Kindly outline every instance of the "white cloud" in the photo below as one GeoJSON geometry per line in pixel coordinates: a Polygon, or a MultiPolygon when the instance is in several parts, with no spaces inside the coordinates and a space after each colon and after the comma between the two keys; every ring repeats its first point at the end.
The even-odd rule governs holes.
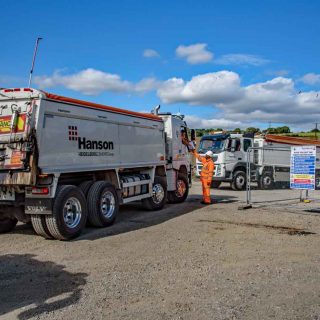
{"type": "Polygon", "coordinates": [[[125,80],[118,75],[89,68],[72,74],[66,74],[60,70],[49,76],[36,77],[35,81],[40,88],[49,88],[61,86],[89,95],[94,95],[104,92],[141,94],[155,90],[161,102],[166,104],[183,103],[201,108],[200,106],[212,106],[218,114],[215,119],[203,119],[194,116],[189,118],[192,125],[199,127],[221,127],[225,128],[246,127],[254,123],[266,123],[270,121],[279,123],[294,124],[301,127],[310,126],[320,118],[320,91],[311,91],[298,93],[293,80],[285,77],[276,77],[270,80],[245,86],[241,84],[240,76],[236,72],[222,71],[196,75],[190,79],[172,78],[162,81],[152,78],[145,78],[136,82],[125,80]]]}
{"type": "Polygon", "coordinates": [[[121,79],[120,75],[108,73],[90,68],[88,68],[77,73],[69,75],[64,75],[57,71],[51,76],[41,76],[35,78],[35,82],[41,89],[59,86],[63,86],[69,89],[89,95],[96,95],[105,91],[117,93],[124,93],[133,92],[142,93],[148,91],[155,90],[158,86],[157,80],[153,78],[147,78],[143,79],[136,84],[126,80],[121,79]]]}
{"type": "Polygon", "coordinates": [[[219,113],[219,118],[230,121],[240,121],[245,124],[249,124],[249,122],[278,122],[304,124],[320,117],[319,105],[320,103],[320,92],[311,91],[298,94],[292,79],[282,77],[278,77],[268,81],[254,84],[247,86],[241,86],[239,74],[228,71],[221,71],[219,72],[199,75],[192,78],[188,81],[178,78],[173,78],[164,82],[157,92],[160,99],[165,103],[186,103],[191,105],[208,106],[212,106],[218,109],[219,113]]]}
{"type": "Polygon", "coordinates": [[[281,77],[286,76],[291,72],[288,70],[283,69],[281,70],[272,70],[266,71],[266,74],[272,76],[277,76],[281,77]]]}
{"type": "Polygon", "coordinates": [[[242,127],[243,123],[239,121],[235,121],[222,118],[212,119],[204,119],[197,116],[190,115],[186,115],[185,119],[187,123],[190,128],[221,128],[225,130],[230,129],[234,129],[238,127],[242,127]]]}
{"type": "Polygon", "coordinates": [[[246,54],[226,54],[215,60],[216,65],[217,64],[226,65],[245,65],[260,66],[265,64],[269,62],[269,60],[268,60],[256,55],[246,54]]]}
{"type": "Polygon", "coordinates": [[[189,64],[199,64],[206,63],[212,60],[214,55],[209,51],[207,49],[207,44],[203,43],[198,43],[200,44],[195,44],[187,46],[181,45],[176,49],[176,55],[180,58],[185,58],[189,64]]]}
{"type": "Polygon", "coordinates": [[[155,58],[160,57],[160,55],[156,50],[152,49],[145,49],[143,52],[143,57],[150,58],[155,58]]]}
{"type": "Polygon", "coordinates": [[[145,78],[133,85],[133,91],[141,93],[152,91],[156,90],[161,84],[161,82],[154,78],[145,78]]]}
{"type": "Polygon", "coordinates": [[[158,90],[158,95],[163,102],[168,103],[182,102],[197,105],[207,104],[212,105],[212,101],[215,104],[225,103],[237,99],[241,96],[241,92],[239,92],[240,86],[240,79],[237,73],[227,71],[219,71],[221,72],[210,73],[199,75],[194,77],[189,81],[187,82],[180,78],[172,78],[164,82],[158,90]]]}
{"type": "Polygon", "coordinates": [[[311,85],[315,85],[320,84],[320,74],[311,73],[307,73],[309,74],[305,74],[301,79],[300,77],[300,81],[306,84],[311,85]]]}

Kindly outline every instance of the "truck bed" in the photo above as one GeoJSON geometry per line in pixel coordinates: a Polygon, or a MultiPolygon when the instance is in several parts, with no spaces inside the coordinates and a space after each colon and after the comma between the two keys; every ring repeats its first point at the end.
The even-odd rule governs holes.
{"type": "Polygon", "coordinates": [[[48,95],[40,101],[40,109],[37,127],[37,136],[39,155],[38,165],[43,173],[68,172],[73,172],[97,170],[112,168],[124,168],[164,164],[165,156],[165,143],[163,137],[163,123],[161,119],[152,115],[148,115],[129,112],[125,110],[113,108],[101,108],[100,105],[84,103],[78,100],[69,99],[64,101],[62,97],[48,95]]]}

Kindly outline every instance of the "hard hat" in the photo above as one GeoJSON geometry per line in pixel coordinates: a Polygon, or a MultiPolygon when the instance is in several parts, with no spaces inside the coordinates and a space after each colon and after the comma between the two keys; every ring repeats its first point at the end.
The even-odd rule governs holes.
{"type": "Polygon", "coordinates": [[[209,150],[209,152],[208,150],[205,154],[205,156],[213,157],[213,152],[209,150]]]}

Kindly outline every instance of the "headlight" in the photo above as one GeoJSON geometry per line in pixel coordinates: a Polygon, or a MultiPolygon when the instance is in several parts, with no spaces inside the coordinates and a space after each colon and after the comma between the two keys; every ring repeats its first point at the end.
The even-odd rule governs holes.
{"type": "Polygon", "coordinates": [[[215,176],[220,176],[221,174],[221,165],[217,164],[215,167],[215,176]]]}

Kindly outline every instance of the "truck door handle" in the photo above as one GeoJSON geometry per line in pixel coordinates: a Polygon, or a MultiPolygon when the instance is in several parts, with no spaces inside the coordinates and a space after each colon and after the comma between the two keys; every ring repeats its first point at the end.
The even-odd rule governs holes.
{"type": "Polygon", "coordinates": [[[238,158],[238,160],[242,160],[242,158],[238,158]]]}

